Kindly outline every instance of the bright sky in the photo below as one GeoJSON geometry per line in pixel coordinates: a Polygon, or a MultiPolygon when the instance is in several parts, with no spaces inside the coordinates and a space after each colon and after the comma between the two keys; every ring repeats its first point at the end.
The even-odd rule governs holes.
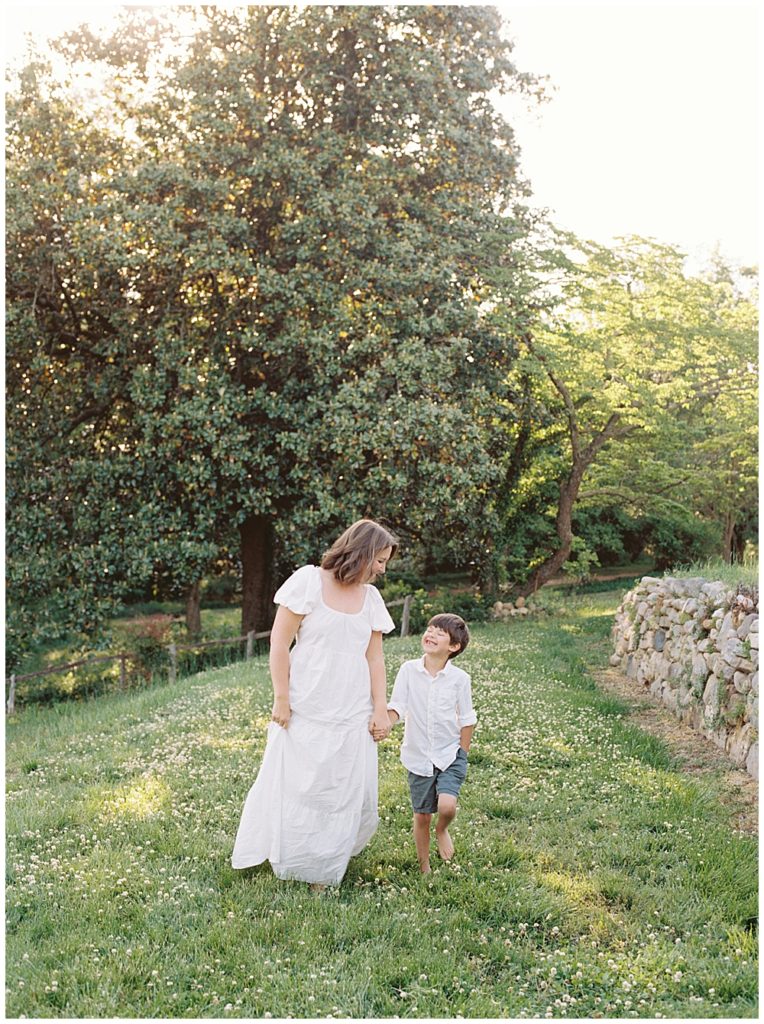
{"type": "MultiPolygon", "coordinates": [[[[757,173],[758,99],[757,63],[759,38],[757,4],[690,2],[551,2],[519,3],[498,2],[516,44],[515,57],[519,69],[549,76],[555,88],[552,100],[530,114],[512,101],[505,107],[522,149],[522,166],[533,187],[535,204],[551,208],[554,222],[585,237],[606,243],[619,234],[637,234],[676,244],[698,259],[718,244],[725,255],[740,263],[758,263],[757,173]]],[[[103,23],[115,8],[110,5],[5,6],[7,60],[15,60],[23,51],[23,34],[29,30],[38,37],[53,35],[83,22],[103,23]]]]}
{"type": "Polygon", "coordinates": [[[740,263],[758,263],[758,197],[757,148],[759,124],[757,62],[759,42],[757,4],[679,3],[611,3],[597,5],[576,3],[499,3],[515,43],[514,58],[519,69],[548,75],[556,89],[552,100],[531,115],[510,107],[508,112],[522,149],[522,166],[533,187],[535,201],[553,209],[555,222],[584,236],[606,243],[615,235],[633,233],[675,244],[694,256],[719,244],[723,253],[740,263]]]}

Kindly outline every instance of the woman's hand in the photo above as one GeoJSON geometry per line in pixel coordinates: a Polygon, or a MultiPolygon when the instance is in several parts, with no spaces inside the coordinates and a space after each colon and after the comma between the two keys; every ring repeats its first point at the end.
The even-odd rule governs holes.
{"type": "Polygon", "coordinates": [[[291,715],[291,710],[288,697],[275,697],[272,712],[272,721],[284,728],[287,728],[291,715]]]}
{"type": "Polygon", "coordinates": [[[375,742],[379,742],[387,738],[391,730],[391,726],[386,708],[382,709],[373,714],[368,727],[371,734],[375,742]]]}

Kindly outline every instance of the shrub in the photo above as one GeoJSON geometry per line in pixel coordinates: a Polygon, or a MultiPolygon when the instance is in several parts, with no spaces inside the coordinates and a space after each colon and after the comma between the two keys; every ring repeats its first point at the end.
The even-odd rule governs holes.
{"type": "Polygon", "coordinates": [[[598,556],[581,537],[574,537],[571,546],[571,558],[564,563],[562,567],[563,572],[567,575],[576,577],[581,582],[587,582],[591,577],[591,570],[600,564],[598,556]]]}
{"type": "Polygon", "coordinates": [[[648,517],[645,521],[649,530],[647,549],[654,559],[656,568],[661,571],[678,564],[686,564],[706,557],[718,542],[718,527],[704,522],[694,517],[688,512],[677,511],[648,517]]]}
{"type": "Polygon", "coordinates": [[[576,536],[585,542],[586,546],[594,552],[602,566],[615,565],[636,560],[642,552],[646,537],[645,524],[619,507],[609,506],[595,507],[577,508],[573,514],[573,529],[576,536]]]}
{"type": "Polygon", "coordinates": [[[135,673],[148,682],[156,671],[166,671],[168,660],[167,648],[173,640],[175,619],[169,615],[160,613],[154,615],[139,617],[125,624],[124,630],[126,638],[125,648],[130,657],[135,673]]]}
{"type": "Polygon", "coordinates": [[[420,604],[415,600],[419,616],[417,629],[423,631],[430,618],[437,614],[447,612],[459,615],[468,623],[484,622],[489,620],[492,616],[493,599],[474,591],[453,591],[439,588],[424,596],[420,604]]]}
{"type": "Polygon", "coordinates": [[[120,674],[120,666],[118,661],[111,662],[97,662],[90,665],[86,664],[63,672],[23,681],[17,685],[16,698],[19,705],[38,703],[47,704],[69,700],[80,700],[113,690],[119,684],[120,674]]]}
{"type": "Polygon", "coordinates": [[[239,576],[234,573],[227,573],[204,580],[202,590],[203,601],[205,606],[218,604],[227,605],[234,603],[240,599],[241,590],[239,576]]]}
{"type": "MultiPolygon", "coordinates": [[[[386,603],[402,598],[409,594],[413,594],[413,600],[410,607],[409,631],[414,634],[423,632],[430,618],[435,615],[444,612],[459,614],[467,623],[488,621],[491,617],[493,599],[473,590],[454,590],[447,588],[436,588],[428,592],[421,587],[414,589],[405,581],[386,579],[381,592],[386,603]]],[[[396,605],[388,608],[398,631],[400,630],[403,611],[403,605],[396,605]]]]}

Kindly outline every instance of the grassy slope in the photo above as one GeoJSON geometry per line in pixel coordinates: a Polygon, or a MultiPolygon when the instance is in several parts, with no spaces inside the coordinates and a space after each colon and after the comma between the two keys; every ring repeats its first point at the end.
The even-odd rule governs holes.
{"type": "MultiPolygon", "coordinates": [[[[472,675],[479,722],[459,816],[453,830],[458,858],[424,879],[416,869],[404,772],[397,759],[400,732],[380,750],[380,830],[336,891],[312,895],[304,885],[276,881],[266,865],[247,873],[233,872],[228,860],[242,802],[259,764],[270,703],[267,667],[262,659],[147,691],[27,712],[8,726],[8,1016],[260,1017],[264,1016],[440,1017],[597,1016],[739,1017],[756,1015],[756,843],[731,829],[712,782],[697,783],[673,770],[661,745],[629,725],[618,702],[598,692],[581,659],[604,662],[617,593],[575,599],[555,618],[478,627],[461,663],[472,675]]],[[[386,641],[388,672],[418,651],[417,639],[386,641]]]]}

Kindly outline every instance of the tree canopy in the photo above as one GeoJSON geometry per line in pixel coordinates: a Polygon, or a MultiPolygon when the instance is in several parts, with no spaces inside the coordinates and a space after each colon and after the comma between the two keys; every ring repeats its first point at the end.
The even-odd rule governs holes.
{"type": "Polygon", "coordinates": [[[523,340],[523,352],[512,373],[525,384],[528,399],[515,442],[514,461],[524,458],[513,487],[511,523],[517,524],[534,507],[542,512],[543,531],[526,590],[535,589],[561,569],[576,545],[573,524],[575,506],[627,508],[638,515],[657,513],[714,521],[725,534],[725,554],[731,558],[731,533],[736,523],[744,527],[756,505],[757,313],[754,298],[735,285],[729,270],[688,277],[684,271],[684,255],[673,247],[633,236],[610,248],[565,238],[558,251],[566,255],[548,279],[549,305],[523,340]]]}
{"type": "MultiPolygon", "coordinates": [[[[531,226],[513,133],[490,102],[494,90],[534,90],[534,80],[517,72],[496,11],[481,7],[250,7],[183,10],[194,28],[173,47],[171,13],[133,11],[111,38],[80,31],[61,40],[57,50],[71,72],[86,65],[99,69],[103,89],[84,106],[72,83],[38,61],[29,65],[9,99],[8,217],[9,487],[9,560],[15,644],[32,642],[41,606],[63,628],[92,629],[115,601],[159,578],[179,592],[190,590],[216,557],[239,558],[244,569],[244,628],[267,623],[272,572],[309,557],[358,514],[373,514],[424,546],[436,542],[482,569],[492,544],[492,494],[500,479],[494,436],[495,421],[506,415],[515,338],[487,317],[485,302],[493,269],[518,267],[531,226]]],[[[517,311],[527,307],[527,281],[520,271],[505,277],[503,296],[517,311]]]]}
{"type": "Polygon", "coordinates": [[[633,557],[649,544],[660,565],[684,559],[712,542],[737,558],[756,524],[756,303],[737,271],[718,262],[709,274],[689,276],[675,247],[634,237],[607,248],[558,232],[530,209],[515,136],[492,102],[502,90],[539,95],[539,81],[517,70],[498,12],[488,7],[256,6],[127,9],[115,30],[100,35],[83,28],[56,41],[51,57],[31,56],[8,95],[6,335],[7,341],[8,655],[11,668],[29,647],[62,631],[92,637],[121,602],[152,593],[187,597],[191,629],[202,577],[226,563],[242,578],[242,630],[268,626],[275,577],[319,554],[340,530],[361,514],[384,520],[418,556],[466,569],[488,590],[503,580],[530,592],[573,559],[587,565],[604,548],[633,557]]]}

